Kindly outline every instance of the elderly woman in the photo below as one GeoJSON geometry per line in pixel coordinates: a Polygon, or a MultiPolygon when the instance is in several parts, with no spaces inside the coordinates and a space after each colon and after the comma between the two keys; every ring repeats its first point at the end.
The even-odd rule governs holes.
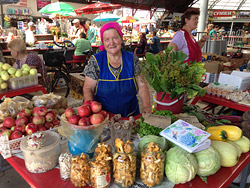
{"type": "Polygon", "coordinates": [[[134,116],[140,113],[138,101],[136,96],[138,92],[142,100],[143,112],[151,113],[151,107],[148,86],[141,72],[138,59],[133,53],[121,49],[122,39],[123,35],[119,24],[115,22],[111,22],[104,25],[100,30],[101,36],[101,40],[104,45],[101,49],[103,51],[92,56],[84,70],[85,76],[85,81],[83,89],[84,96],[84,100],[94,100],[99,101],[102,105],[104,110],[116,114],[121,114],[123,117],[134,116]]]}
{"type": "Polygon", "coordinates": [[[23,64],[27,64],[31,67],[33,67],[37,69],[39,73],[41,73],[43,79],[39,81],[41,82],[40,83],[46,86],[48,83],[47,71],[46,71],[44,63],[37,54],[31,53],[27,53],[26,46],[26,45],[23,39],[13,39],[8,45],[9,50],[10,48],[11,54],[11,55],[16,61],[13,66],[13,67],[17,69],[21,69],[23,64]]]}
{"type": "Polygon", "coordinates": [[[182,29],[175,34],[172,40],[169,45],[169,46],[173,46],[173,50],[176,51],[183,51],[187,56],[185,62],[194,61],[202,61],[202,56],[201,49],[209,37],[208,35],[205,35],[197,42],[194,38],[191,33],[193,30],[197,28],[199,15],[200,13],[199,9],[191,8],[187,10],[186,10],[182,16],[181,17],[181,21],[182,29]]]}

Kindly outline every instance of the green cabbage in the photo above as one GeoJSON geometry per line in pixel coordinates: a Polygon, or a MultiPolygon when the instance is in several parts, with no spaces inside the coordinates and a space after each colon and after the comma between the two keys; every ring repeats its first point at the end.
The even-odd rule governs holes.
{"type": "Polygon", "coordinates": [[[210,147],[204,150],[194,153],[195,156],[197,160],[199,168],[197,174],[201,176],[208,176],[214,174],[220,169],[221,165],[221,160],[219,155],[217,151],[211,146],[210,147]]]}
{"type": "Polygon", "coordinates": [[[167,144],[167,140],[164,138],[159,136],[151,135],[146,135],[148,136],[144,136],[140,141],[138,146],[139,150],[139,152],[141,152],[145,146],[146,145],[150,143],[150,142],[154,142],[154,143],[159,145],[161,147],[162,151],[163,151],[167,150],[168,146],[167,144]]]}
{"type": "Polygon", "coordinates": [[[195,176],[198,170],[198,164],[195,157],[191,154],[177,146],[172,148],[167,152],[165,171],[166,175],[170,181],[171,181],[176,184],[183,183],[185,183],[193,179],[195,176]]]}

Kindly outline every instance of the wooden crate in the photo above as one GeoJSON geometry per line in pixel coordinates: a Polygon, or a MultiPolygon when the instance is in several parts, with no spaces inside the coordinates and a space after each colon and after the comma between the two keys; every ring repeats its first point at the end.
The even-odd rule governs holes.
{"type": "Polygon", "coordinates": [[[70,73],[71,80],[70,87],[71,85],[72,97],[78,100],[84,99],[83,98],[83,92],[84,78],[83,73],[70,73]]]}

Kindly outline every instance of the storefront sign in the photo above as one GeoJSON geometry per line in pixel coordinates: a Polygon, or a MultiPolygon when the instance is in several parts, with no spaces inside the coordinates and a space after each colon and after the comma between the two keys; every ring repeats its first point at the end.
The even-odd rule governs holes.
{"type": "Polygon", "coordinates": [[[37,11],[38,11],[44,7],[45,6],[51,3],[51,0],[37,0],[37,11]]]}
{"type": "Polygon", "coordinates": [[[213,11],[213,17],[232,17],[233,13],[233,11],[231,10],[215,10],[217,11],[213,11]]]}
{"type": "Polygon", "coordinates": [[[27,0],[19,0],[20,4],[20,6],[25,7],[27,7],[27,0]]]}

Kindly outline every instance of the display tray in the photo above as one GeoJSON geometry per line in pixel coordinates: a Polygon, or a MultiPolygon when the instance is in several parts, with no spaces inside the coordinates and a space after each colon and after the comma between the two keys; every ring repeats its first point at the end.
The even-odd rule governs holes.
{"type": "Polygon", "coordinates": [[[9,89],[14,89],[12,90],[33,86],[38,84],[38,75],[28,75],[30,76],[25,76],[17,78],[13,78],[9,79],[8,83],[9,89]]]}

